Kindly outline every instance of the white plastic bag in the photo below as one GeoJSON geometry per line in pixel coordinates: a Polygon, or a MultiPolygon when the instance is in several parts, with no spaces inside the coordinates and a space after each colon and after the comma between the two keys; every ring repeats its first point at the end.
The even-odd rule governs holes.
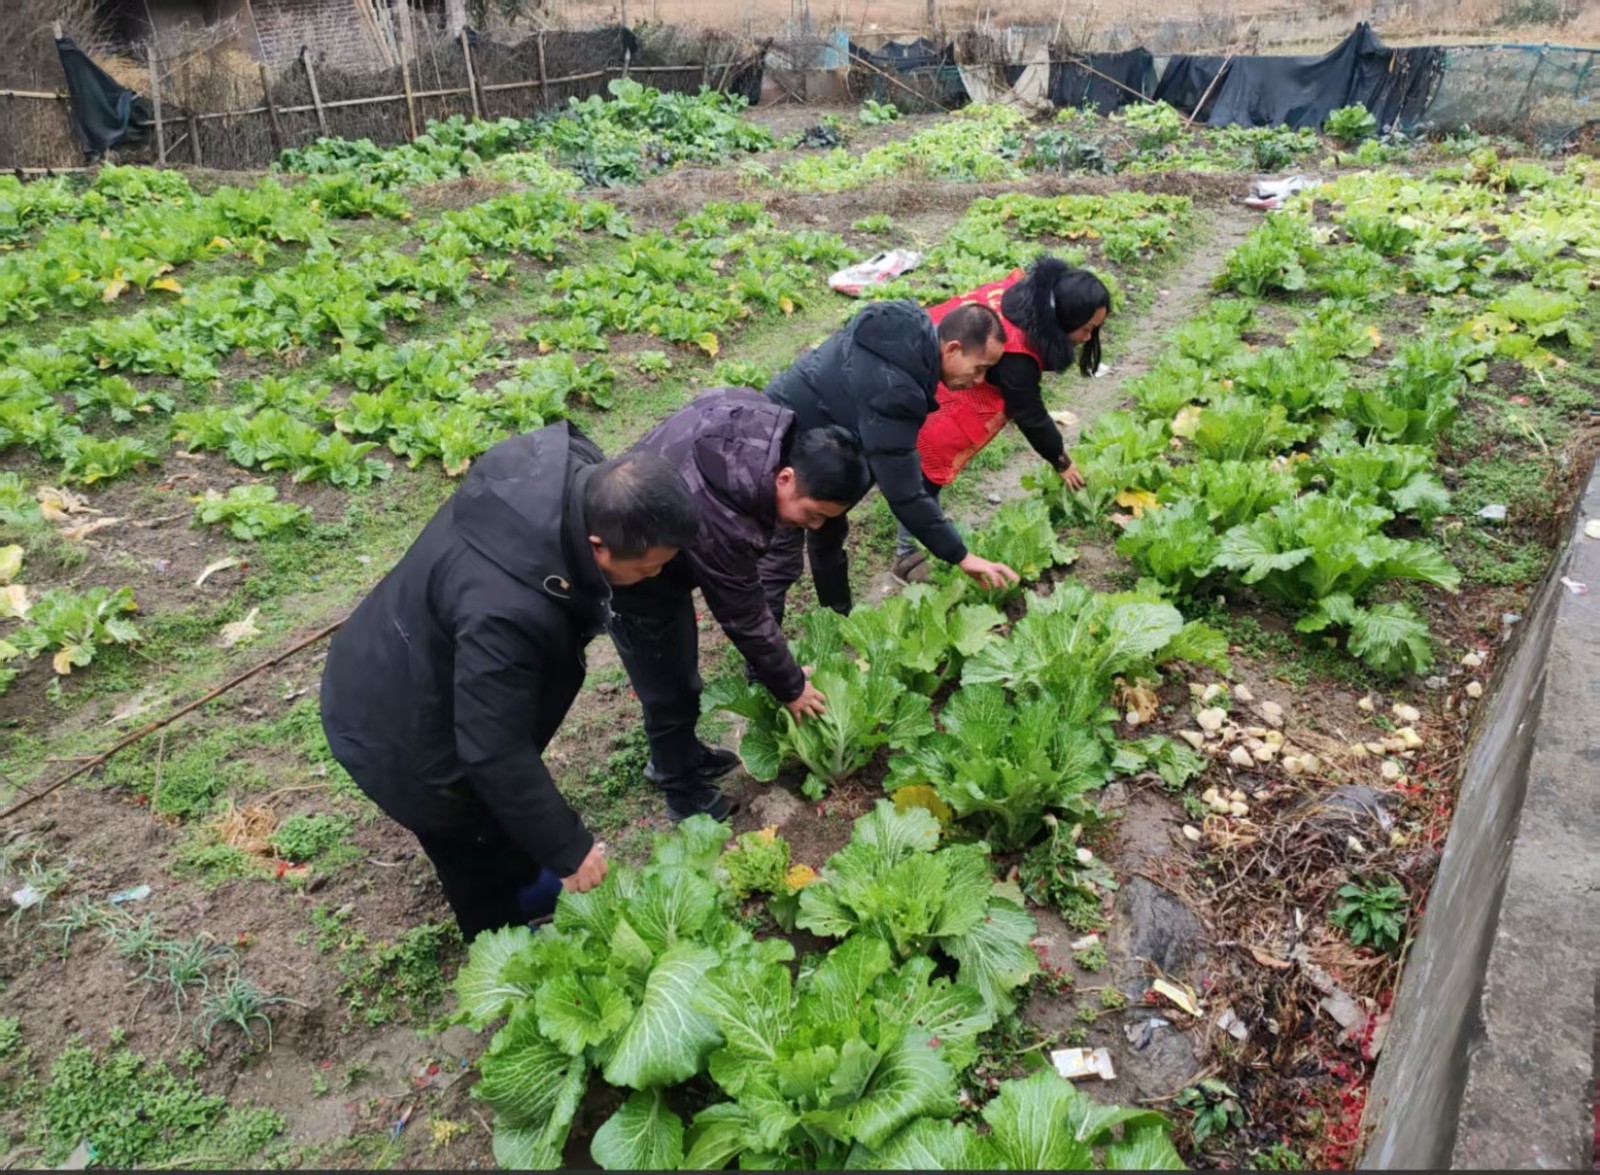
{"type": "Polygon", "coordinates": [[[885,283],[917,268],[922,260],[922,253],[904,249],[893,249],[834,273],[829,280],[830,287],[837,292],[854,297],[860,296],[864,288],[871,285],[885,283]]]}

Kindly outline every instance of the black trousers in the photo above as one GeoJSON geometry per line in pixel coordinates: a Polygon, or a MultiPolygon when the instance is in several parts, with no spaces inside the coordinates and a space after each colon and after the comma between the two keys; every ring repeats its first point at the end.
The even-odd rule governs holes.
{"type": "Polygon", "coordinates": [[[785,614],[787,591],[800,578],[808,558],[818,601],[824,607],[847,614],[852,606],[848,561],[845,545],[849,532],[848,516],[842,515],[831,519],[815,530],[780,527],[775,530],[772,543],[759,564],[760,580],[772,614],[781,625],[785,614]]]}
{"type": "Polygon", "coordinates": [[[709,788],[695,780],[694,773],[704,751],[696,733],[703,683],[699,672],[698,637],[692,594],[678,584],[649,581],[613,593],[610,633],[643,710],[643,724],[650,748],[649,776],[666,794],[692,801],[709,788]]]}
{"type": "Polygon", "coordinates": [[[519,891],[537,882],[542,870],[541,864],[521,851],[493,824],[485,824],[476,836],[464,834],[445,836],[415,832],[422,848],[434,866],[464,939],[469,944],[479,933],[528,922],[519,902],[519,891]]]}

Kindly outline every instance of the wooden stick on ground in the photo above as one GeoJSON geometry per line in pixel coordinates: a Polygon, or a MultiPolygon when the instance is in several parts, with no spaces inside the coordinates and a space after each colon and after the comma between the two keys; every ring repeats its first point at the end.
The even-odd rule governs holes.
{"type": "Polygon", "coordinates": [[[46,797],[74,779],[103,764],[116,754],[153,733],[163,730],[177,720],[306,648],[332,635],[345,622],[341,619],[238,675],[194,701],[181,707],[167,716],[144,726],[121,739],[104,752],[89,758],[42,790],[26,797],[0,813],[0,820],[5,820],[37,801],[46,797]]]}

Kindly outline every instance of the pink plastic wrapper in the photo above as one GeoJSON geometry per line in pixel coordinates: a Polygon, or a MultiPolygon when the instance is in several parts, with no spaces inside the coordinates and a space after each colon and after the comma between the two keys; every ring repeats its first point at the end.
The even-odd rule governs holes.
{"type": "Polygon", "coordinates": [[[834,273],[829,280],[830,287],[837,292],[854,297],[859,297],[865,287],[890,281],[918,267],[922,259],[922,254],[913,250],[895,249],[877,255],[867,260],[834,273]]]}

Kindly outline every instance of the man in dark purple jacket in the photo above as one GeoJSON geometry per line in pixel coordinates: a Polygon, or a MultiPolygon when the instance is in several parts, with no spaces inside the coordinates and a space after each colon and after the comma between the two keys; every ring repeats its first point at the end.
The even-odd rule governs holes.
{"type": "Polygon", "coordinates": [[[708,749],[696,736],[702,686],[698,670],[698,632],[691,593],[699,587],[711,612],[761,681],[800,721],[824,712],[825,701],[793,658],[761,585],[758,563],[782,528],[815,529],[845,513],[870,487],[870,473],[857,438],[840,427],[801,430],[793,413],[750,388],[708,391],[658,426],[630,451],[662,458],[680,473],[700,507],[699,535],[654,579],[613,591],[611,633],[644,710],[644,724],[652,754],[646,774],[666,795],[668,816],[676,821],[702,811],[724,820],[733,807],[715,783],[739,763],[732,751],[708,749]]]}

